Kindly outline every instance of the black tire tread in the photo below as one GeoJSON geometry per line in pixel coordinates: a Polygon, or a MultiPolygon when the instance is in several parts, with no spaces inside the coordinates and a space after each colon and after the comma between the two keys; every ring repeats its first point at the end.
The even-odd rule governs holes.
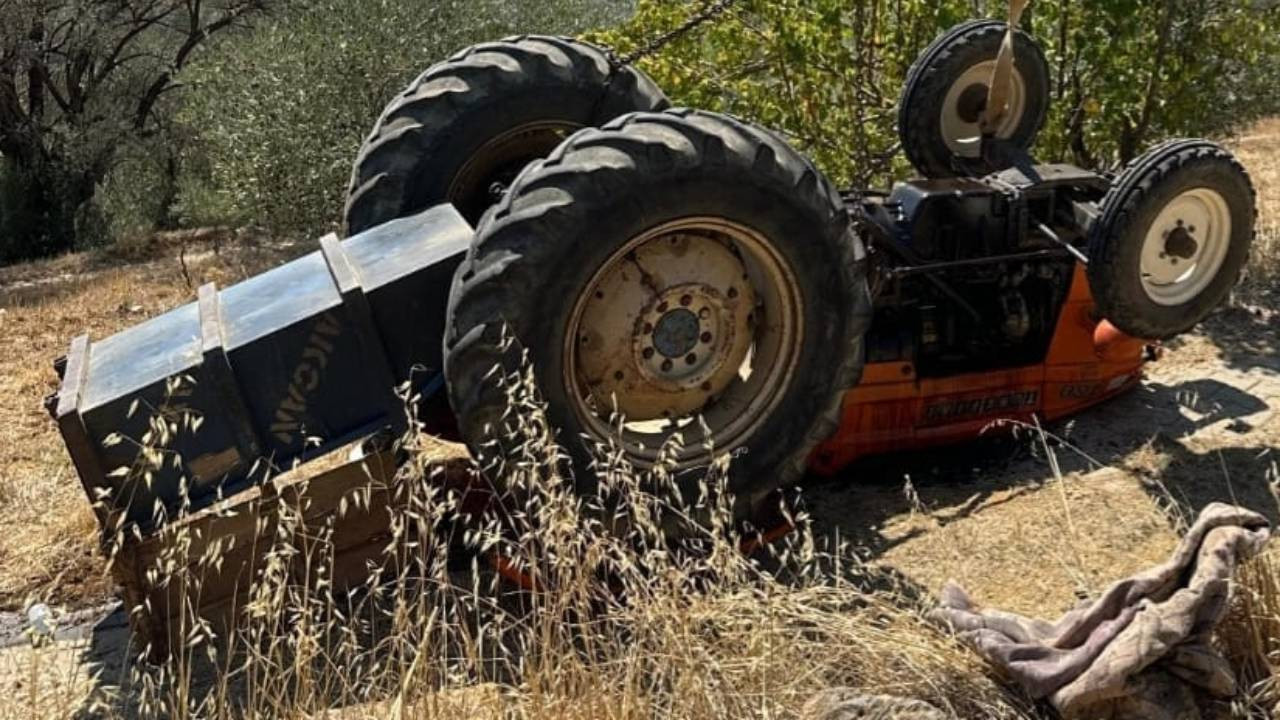
{"type": "Polygon", "coordinates": [[[629,66],[614,68],[605,49],[568,37],[524,35],[468,47],[427,69],[385,107],[355,159],[343,215],[343,231],[348,234],[404,214],[407,190],[420,161],[428,151],[431,135],[457,121],[476,101],[511,88],[570,83],[599,88],[598,110],[603,120],[634,109],[660,110],[670,105],[661,91],[645,74],[629,66]]]}
{"type": "MultiPolygon", "coordinates": [[[[835,188],[805,159],[768,131],[726,116],[679,108],[662,113],[638,113],[624,116],[601,129],[583,130],[566,140],[550,157],[527,166],[504,199],[485,216],[476,241],[456,275],[450,302],[450,328],[445,341],[446,371],[455,412],[465,426],[469,417],[493,418],[500,409],[486,406],[495,402],[482,377],[503,358],[497,348],[499,326],[521,313],[508,311],[511,305],[528,301],[549,261],[538,256],[548,252],[545,244],[531,241],[527,233],[508,232],[534,218],[552,225],[561,206],[610,176],[644,173],[646,165],[668,162],[691,167],[704,163],[723,163],[747,173],[765,173],[797,190],[794,195],[831,223],[847,223],[846,211],[835,188]]],[[[870,296],[866,289],[866,260],[860,244],[852,241],[845,246],[837,274],[840,283],[858,289],[856,308],[831,308],[848,316],[847,346],[830,353],[838,388],[821,402],[816,421],[771,478],[761,478],[748,489],[753,497],[797,480],[805,470],[809,453],[838,427],[843,392],[858,382],[863,364],[862,339],[871,317],[870,296]]],[[[517,337],[523,328],[510,328],[517,337]]]]}
{"type": "MultiPolygon", "coordinates": [[[[910,66],[898,106],[897,122],[904,155],[923,176],[931,178],[949,177],[956,174],[955,168],[949,163],[944,164],[924,151],[916,139],[933,135],[929,113],[918,112],[917,96],[940,97],[945,94],[948,78],[943,74],[952,57],[966,51],[971,46],[1005,34],[1007,23],[998,20],[982,19],[967,21],[954,26],[934,40],[910,66]]],[[[1019,45],[1032,48],[1047,81],[1049,75],[1047,60],[1040,45],[1026,32],[1018,30],[1019,45]]],[[[1025,145],[1029,148],[1047,118],[1047,102],[1035,119],[1029,138],[1025,138],[1025,145]]]]}
{"type": "MultiPolygon", "coordinates": [[[[1101,214],[1091,229],[1088,247],[1089,259],[1088,274],[1092,291],[1105,316],[1125,332],[1138,337],[1153,339],[1167,339],[1190,328],[1195,323],[1187,322],[1186,327],[1175,330],[1155,326],[1146,319],[1142,307],[1121,292],[1125,279],[1113,277],[1116,270],[1115,255],[1120,248],[1117,238],[1148,197],[1170,176],[1193,164],[1208,162],[1224,162],[1243,177],[1248,187],[1249,195],[1248,203],[1252,216],[1256,217],[1256,191],[1244,167],[1229,151],[1209,140],[1194,138],[1177,138],[1157,145],[1128,163],[1100,202],[1101,214]]],[[[1238,282],[1241,270],[1237,267],[1236,274],[1227,284],[1228,290],[1238,282]]]]}

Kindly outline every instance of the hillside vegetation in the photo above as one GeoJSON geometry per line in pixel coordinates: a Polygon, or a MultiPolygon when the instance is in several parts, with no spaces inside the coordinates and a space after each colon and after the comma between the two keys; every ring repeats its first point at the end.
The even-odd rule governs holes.
{"type": "MultiPolygon", "coordinates": [[[[705,4],[674,0],[547,0],[537,2],[366,0],[56,0],[0,0],[0,184],[0,263],[108,243],[134,244],[158,228],[260,225],[279,235],[299,237],[336,227],[354,153],[387,100],[430,64],[469,44],[517,33],[580,33],[627,53],[665,34],[705,4]]],[[[839,182],[886,182],[908,170],[895,148],[894,107],[907,69],[919,51],[942,30],[964,19],[1003,14],[1004,3],[987,0],[739,0],[721,16],[640,61],[676,103],[735,113],[780,130],[839,182]]],[[[1033,2],[1027,26],[1043,44],[1053,69],[1054,109],[1037,150],[1040,157],[1109,169],[1164,136],[1224,134],[1280,109],[1280,9],[1250,0],[1198,3],[1151,0],[1101,0],[1085,3],[1033,2]]]]}

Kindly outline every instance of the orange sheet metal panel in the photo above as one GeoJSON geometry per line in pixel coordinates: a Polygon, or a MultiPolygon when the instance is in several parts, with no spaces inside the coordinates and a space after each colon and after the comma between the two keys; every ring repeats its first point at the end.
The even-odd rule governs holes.
{"type": "Polygon", "coordinates": [[[1097,317],[1083,266],[1078,266],[1069,297],[1060,316],[1045,364],[1046,379],[1042,415],[1046,420],[1054,420],[1082,410],[1134,386],[1141,378],[1147,342],[1125,336],[1097,317]]]}
{"type": "Polygon", "coordinates": [[[861,383],[846,394],[843,403],[841,424],[836,434],[816,450],[810,464],[815,473],[832,474],[859,457],[880,453],[914,449],[973,439],[1003,418],[1028,422],[1035,416],[1050,420],[1077,412],[1130,388],[1140,380],[1145,349],[1142,341],[1120,335],[1107,323],[1100,327],[1082,265],[1078,267],[1044,365],[919,380],[911,363],[897,362],[867,365],[861,383]]]}

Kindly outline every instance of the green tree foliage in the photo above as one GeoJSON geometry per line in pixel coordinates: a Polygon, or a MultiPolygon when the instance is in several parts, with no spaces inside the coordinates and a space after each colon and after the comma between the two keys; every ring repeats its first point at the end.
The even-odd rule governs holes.
{"type": "Polygon", "coordinates": [[[540,0],[531,3],[506,0],[457,0],[429,2],[410,0],[307,0],[257,26],[251,33],[229,39],[183,78],[195,87],[181,116],[184,123],[203,139],[205,176],[185,180],[181,208],[189,219],[206,220],[228,212],[235,221],[260,223],[278,230],[313,231],[329,228],[338,220],[354,154],[385,104],[423,70],[468,45],[519,33],[571,33],[625,19],[633,3],[619,0],[540,0]]]}
{"type": "MultiPolygon", "coordinates": [[[[384,104],[424,68],[469,44],[522,32],[573,33],[623,23],[587,36],[625,53],[677,26],[709,0],[492,0],[0,0],[0,261],[56,251],[96,235],[130,235],[158,224],[257,223],[298,233],[331,227],[337,218],[354,153],[384,104]]],[[[896,149],[895,106],[907,68],[922,48],[944,29],[967,18],[1002,15],[1004,0],[739,0],[727,14],[640,61],[677,103],[731,112],[781,130],[842,183],[878,184],[910,171],[896,149]]],[[[1053,71],[1055,103],[1036,156],[1109,169],[1163,136],[1221,134],[1251,119],[1280,110],[1280,11],[1271,0],[1034,0],[1026,24],[1046,48],[1053,71]]]]}
{"type": "MultiPolygon", "coordinates": [[[[691,33],[640,63],[676,102],[735,113],[782,131],[839,182],[862,184],[905,173],[908,169],[896,150],[895,107],[907,70],[916,56],[936,35],[955,23],[978,16],[1004,16],[1006,3],[965,0],[741,0],[722,18],[691,33]]],[[[1036,153],[1043,160],[1070,160],[1094,166],[1112,166],[1162,135],[1215,134],[1277,109],[1276,84],[1280,53],[1280,13],[1248,0],[1039,0],[1032,3],[1028,26],[1045,47],[1054,71],[1054,111],[1036,153]]],[[[626,52],[675,27],[704,4],[680,0],[642,0],[634,18],[622,27],[594,34],[593,38],[626,52]]]]}
{"type": "Polygon", "coordinates": [[[1256,0],[1094,0],[1088,1],[1042,0],[1035,4],[1034,31],[1048,52],[1054,70],[1055,106],[1049,129],[1041,145],[1056,158],[1070,159],[1084,165],[1110,166],[1133,157],[1157,139],[1174,136],[1220,135],[1280,108],[1280,9],[1256,0]]]}
{"type": "Polygon", "coordinates": [[[0,0],[0,177],[0,262],[63,250],[98,233],[103,228],[94,197],[121,157],[121,147],[136,147],[143,155],[160,156],[173,146],[173,136],[167,132],[177,74],[207,41],[263,9],[267,0],[0,0]]]}

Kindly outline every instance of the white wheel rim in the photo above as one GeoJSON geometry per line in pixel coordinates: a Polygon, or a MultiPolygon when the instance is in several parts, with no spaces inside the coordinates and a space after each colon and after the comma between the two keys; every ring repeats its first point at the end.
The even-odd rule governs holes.
{"type": "Polygon", "coordinates": [[[1142,286],[1149,299],[1161,306],[1176,306],[1190,302],[1209,286],[1222,268],[1229,248],[1232,228],[1228,204],[1222,194],[1208,188],[1197,188],[1181,193],[1163,208],[1149,227],[1144,239],[1140,264],[1142,286]]]}
{"type": "MultiPolygon", "coordinates": [[[[965,102],[967,95],[972,95],[979,87],[984,95],[989,87],[996,63],[994,59],[971,66],[950,86],[942,104],[940,125],[943,138],[948,148],[955,154],[962,157],[978,157],[980,152],[979,140],[981,136],[980,122],[981,111],[974,112],[970,102],[965,102]]],[[[1020,71],[1015,68],[1011,76],[1012,80],[1009,97],[1009,110],[1004,116],[995,135],[1000,138],[1008,140],[1014,134],[1026,110],[1027,102],[1026,82],[1020,71]]]]}

